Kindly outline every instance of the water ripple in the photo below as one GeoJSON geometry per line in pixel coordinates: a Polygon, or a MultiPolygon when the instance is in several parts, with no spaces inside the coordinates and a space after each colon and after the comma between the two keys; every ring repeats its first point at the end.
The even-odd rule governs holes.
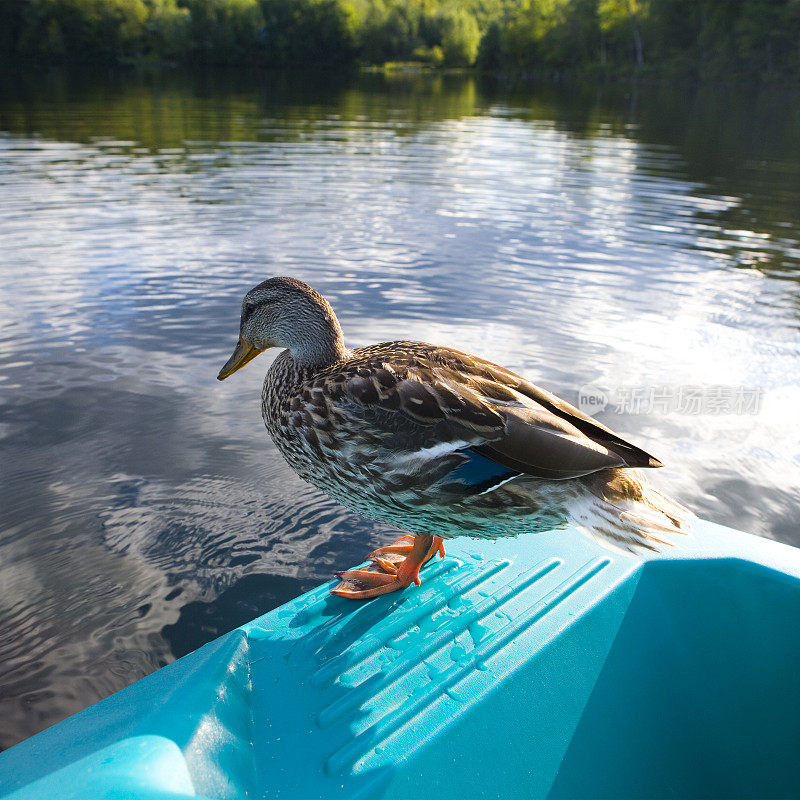
{"type": "Polygon", "coordinates": [[[666,89],[604,99],[575,87],[496,90],[456,77],[364,78],[338,85],[294,85],[287,78],[173,77],[42,81],[31,88],[24,77],[0,91],[0,593],[0,746],[6,746],[105,695],[215,635],[356,561],[390,534],[342,510],[294,478],[267,439],[259,417],[259,387],[268,355],[222,386],[213,379],[235,342],[242,291],[271,274],[295,274],[330,296],[351,344],[401,338],[431,340],[471,350],[516,369],[575,402],[579,386],[755,386],[764,393],[757,415],[617,414],[609,407],[602,420],[641,442],[671,466],[653,479],[706,516],[798,544],[799,422],[800,219],[799,148],[791,109],[771,114],[775,135],[753,136],[746,97],[692,101],[666,89]],[[715,109],[697,121],[688,108],[715,109]]]}

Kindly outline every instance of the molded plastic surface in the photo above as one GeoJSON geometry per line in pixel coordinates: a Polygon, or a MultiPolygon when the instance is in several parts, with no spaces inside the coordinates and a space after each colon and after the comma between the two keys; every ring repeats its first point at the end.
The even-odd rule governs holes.
{"type": "Polygon", "coordinates": [[[331,597],[327,584],[267,614],[0,755],[0,793],[21,800],[68,798],[278,797],[283,798],[407,798],[421,792],[437,798],[639,797],[800,797],[800,550],[699,521],[692,539],[679,549],[645,561],[608,551],[571,530],[492,543],[465,539],[448,542],[448,558],[425,567],[422,586],[362,603],[331,597]]]}

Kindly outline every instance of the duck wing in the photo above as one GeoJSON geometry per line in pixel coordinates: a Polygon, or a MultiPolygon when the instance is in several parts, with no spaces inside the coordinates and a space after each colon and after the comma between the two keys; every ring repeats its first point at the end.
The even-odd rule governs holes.
{"type": "Polygon", "coordinates": [[[403,452],[406,459],[416,452],[427,461],[462,455],[458,463],[463,470],[463,456],[482,474],[487,474],[486,463],[495,465],[488,479],[501,481],[520,473],[553,480],[569,479],[608,468],[661,466],[661,462],[562,400],[498,365],[452,349],[412,342],[393,342],[353,351],[353,358],[317,377],[318,392],[323,390],[333,414],[358,415],[376,442],[403,452]]]}
{"type": "Polygon", "coordinates": [[[559,419],[576,429],[593,442],[607,449],[625,462],[617,466],[644,468],[656,468],[664,466],[662,462],[637,446],[627,441],[599,422],[557,396],[508,370],[483,359],[448,348],[437,348],[442,359],[454,368],[463,370],[472,382],[476,382],[487,398],[496,402],[503,402],[506,390],[521,396],[536,409],[542,409],[549,414],[548,420],[559,419]]]}

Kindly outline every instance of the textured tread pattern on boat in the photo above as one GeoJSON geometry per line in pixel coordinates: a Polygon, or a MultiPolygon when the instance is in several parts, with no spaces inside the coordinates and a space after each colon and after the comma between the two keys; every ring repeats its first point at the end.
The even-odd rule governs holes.
{"type": "Polygon", "coordinates": [[[329,775],[358,770],[360,761],[372,751],[380,752],[390,737],[417,716],[444,693],[458,701],[457,685],[477,670],[485,670],[487,661],[611,563],[611,559],[597,557],[581,565],[543,595],[537,585],[549,575],[548,587],[563,564],[559,558],[546,559],[521,573],[512,571],[506,576],[510,561],[484,562],[479,569],[453,570],[453,579],[439,581],[436,591],[426,596],[420,592],[419,602],[377,623],[364,638],[357,640],[339,654],[321,664],[312,680],[319,685],[335,680],[346,691],[319,712],[316,723],[323,728],[338,725],[352,732],[345,743],[327,758],[325,766],[329,775]],[[491,582],[491,592],[481,590],[491,582]]]}

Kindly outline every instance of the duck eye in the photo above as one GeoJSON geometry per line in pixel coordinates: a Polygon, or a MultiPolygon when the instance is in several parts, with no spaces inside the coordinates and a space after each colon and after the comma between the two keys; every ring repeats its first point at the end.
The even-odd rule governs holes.
{"type": "Polygon", "coordinates": [[[251,313],[256,307],[267,308],[275,304],[275,300],[265,299],[261,299],[259,300],[246,300],[244,306],[244,313],[247,314],[251,313]]]}

